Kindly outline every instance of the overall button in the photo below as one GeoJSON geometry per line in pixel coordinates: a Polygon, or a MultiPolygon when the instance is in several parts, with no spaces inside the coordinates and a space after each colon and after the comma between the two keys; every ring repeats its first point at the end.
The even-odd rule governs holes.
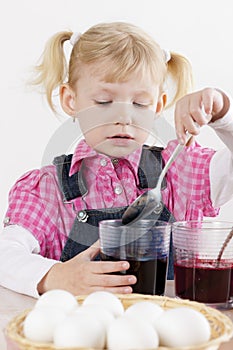
{"type": "Polygon", "coordinates": [[[122,192],[123,191],[121,186],[119,185],[117,185],[114,189],[115,194],[116,194],[120,195],[122,192]]]}
{"type": "Polygon", "coordinates": [[[119,160],[117,158],[114,158],[111,160],[112,164],[116,165],[114,164],[118,164],[119,160]]]}
{"type": "Polygon", "coordinates": [[[10,217],[5,217],[3,221],[4,224],[6,225],[10,223],[10,217]]]}
{"type": "Polygon", "coordinates": [[[107,164],[107,160],[103,158],[100,160],[100,165],[102,166],[106,166],[107,164]]]}
{"type": "Polygon", "coordinates": [[[86,222],[88,218],[88,216],[85,210],[80,210],[77,214],[78,221],[81,222],[86,222]]]}

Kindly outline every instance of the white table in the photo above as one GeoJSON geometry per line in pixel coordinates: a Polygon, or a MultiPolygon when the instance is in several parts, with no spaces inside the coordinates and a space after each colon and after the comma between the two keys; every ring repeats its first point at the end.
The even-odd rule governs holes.
{"type": "Polygon", "coordinates": [[[3,331],[6,325],[12,318],[20,313],[25,309],[33,307],[36,301],[36,299],[20,294],[14,292],[8,289],[6,289],[0,286],[0,348],[1,350],[5,350],[7,349],[3,331]]]}
{"type": "MultiPolygon", "coordinates": [[[[10,290],[4,288],[0,286],[0,350],[11,350],[7,349],[3,331],[6,325],[12,318],[20,313],[25,309],[33,307],[36,301],[36,299],[20,294],[14,292],[10,290]]],[[[168,281],[166,288],[166,295],[170,297],[174,297],[173,281],[168,281]]],[[[233,338],[231,341],[222,345],[218,350],[233,350],[233,338]]],[[[225,314],[230,317],[233,322],[233,310],[229,311],[224,311],[225,314]]]]}

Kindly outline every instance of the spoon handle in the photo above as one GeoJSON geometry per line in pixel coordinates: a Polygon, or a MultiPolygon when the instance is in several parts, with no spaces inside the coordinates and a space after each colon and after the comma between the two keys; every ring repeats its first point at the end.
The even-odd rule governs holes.
{"type": "Polygon", "coordinates": [[[158,182],[156,187],[160,188],[162,183],[163,179],[167,172],[170,167],[170,166],[175,160],[180,153],[187,144],[189,140],[190,140],[193,135],[189,134],[187,134],[187,138],[185,144],[178,144],[173,152],[169,158],[162,171],[159,177],[158,182]]]}
{"type": "Polygon", "coordinates": [[[232,239],[233,235],[233,227],[227,236],[224,242],[220,251],[219,252],[217,259],[217,266],[219,266],[220,261],[224,251],[230,240],[232,239]]]}

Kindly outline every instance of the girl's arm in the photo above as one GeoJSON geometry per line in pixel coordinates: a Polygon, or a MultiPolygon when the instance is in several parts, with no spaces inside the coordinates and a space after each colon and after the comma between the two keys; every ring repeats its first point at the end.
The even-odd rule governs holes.
{"type": "Polygon", "coordinates": [[[40,255],[40,250],[38,242],[32,234],[27,230],[18,225],[11,225],[4,228],[0,236],[0,284],[5,287],[20,293],[32,296],[37,298],[41,294],[49,290],[58,288],[67,290],[75,295],[86,294],[99,290],[104,290],[116,293],[131,293],[133,288],[129,285],[136,284],[136,277],[132,275],[126,275],[112,274],[117,272],[129,269],[129,263],[125,261],[112,262],[98,261],[91,261],[99,252],[99,245],[95,244],[73,258],[66,262],[62,263],[56,260],[48,259],[40,255]]]}
{"type": "Polygon", "coordinates": [[[233,198],[233,110],[232,99],[231,101],[229,110],[224,117],[210,124],[210,125],[215,131],[219,137],[227,147],[216,152],[212,158],[210,164],[210,175],[211,197],[212,202],[215,207],[221,206],[233,198]]]}
{"type": "Polygon", "coordinates": [[[233,198],[233,113],[233,103],[226,93],[220,90],[211,88],[207,88],[202,90],[186,95],[177,102],[175,110],[175,118],[176,130],[178,138],[183,143],[186,137],[185,134],[186,130],[195,135],[196,135],[202,130],[196,126],[196,122],[200,126],[208,124],[215,130],[217,134],[226,146],[226,148],[217,152],[212,158],[210,165],[210,182],[211,192],[210,194],[213,206],[217,207],[222,205],[233,198]]]}
{"type": "Polygon", "coordinates": [[[4,228],[0,235],[0,284],[5,287],[20,293],[28,295],[37,298],[39,297],[37,286],[40,281],[46,273],[50,270],[53,265],[58,263],[58,261],[42,257],[39,253],[40,250],[38,242],[30,232],[22,227],[17,225],[9,225],[4,228]]]}

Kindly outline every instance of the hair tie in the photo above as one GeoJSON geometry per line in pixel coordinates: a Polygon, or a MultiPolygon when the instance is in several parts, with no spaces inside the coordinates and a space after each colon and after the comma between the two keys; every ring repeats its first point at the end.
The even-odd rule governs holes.
{"type": "Polygon", "coordinates": [[[165,61],[167,64],[169,62],[171,58],[171,54],[170,51],[163,49],[163,50],[165,61]]]}
{"type": "Polygon", "coordinates": [[[73,47],[74,46],[81,36],[82,34],[79,32],[74,32],[70,38],[70,43],[73,47]]]}

